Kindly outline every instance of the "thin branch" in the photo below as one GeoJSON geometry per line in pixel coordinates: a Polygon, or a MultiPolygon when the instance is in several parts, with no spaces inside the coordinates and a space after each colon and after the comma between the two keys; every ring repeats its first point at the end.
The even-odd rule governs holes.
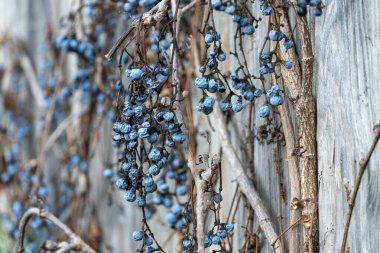
{"type": "Polygon", "coordinates": [[[348,212],[345,221],[345,226],[343,238],[340,253],[345,253],[345,249],[348,235],[349,228],[352,215],[356,200],[360,185],[364,174],[371,157],[373,153],[380,138],[380,124],[379,124],[374,127],[375,137],[371,146],[368,152],[365,157],[365,158],[360,161],[359,174],[357,179],[356,180],[354,187],[353,193],[350,199],[348,204],[349,206],[348,212]]]}
{"type": "Polygon", "coordinates": [[[283,237],[283,235],[299,223],[303,218],[302,216],[300,217],[286,229],[276,238],[275,242],[279,239],[283,237]]]}
{"type": "MultiPolygon", "coordinates": [[[[188,155],[188,165],[189,167],[195,182],[195,187],[197,192],[196,197],[196,231],[197,253],[204,253],[204,226],[205,214],[204,210],[205,206],[205,199],[204,194],[206,187],[206,182],[202,180],[196,167],[196,151],[193,120],[191,106],[190,95],[185,99],[188,128],[187,130],[185,124],[183,126],[188,137],[186,142],[183,145],[185,151],[188,155]]],[[[182,99],[182,91],[179,82],[178,73],[179,69],[178,65],[178,52],[179,30],[183,14],[196,4],[196,1],[194,1],[180,10],[178,8],[178,4],[177,0],[171,0],[171,8],[175,15],[173,25],[174,37],[172,50],[173,70],[172,69],[173,85],[175,88],[176,100],[179,101],[182,99]]],[[[180,103],[176,102],[176,112],[178,119],[184,122],[183,109],[180,103]]]]}
{"type": "Polygon", "coordinates": [[[43,147],[43,152],[45,152],[50,149],[50,148],[55,142],[59,137],[65,130],[73,121],[75,118],[80,116],[86,112],[87,110],[80,111],[82,112],[72,114],[64,119],[57,127],[52,133],[47,140],[44,146],[43,147]]]}
{"type": "MultiPolygon", "coordinates": [[[[298,169],[297,158],[294,152],[296,148],[294,130],[293,125],[291,120],[288,105],[286,100],[283,105],[278,107],[278,111],[279,111],[286,144],[285,148],[286,154],[286,159],[288,167],[288,171],[290,188],[290,201],[293,201],[295,199],[301,199],[300,180],[299,167],[298,169]]],[[[301,247],[301,239],[300,232],[301,232],[299,227],[292,227],[290,233],[289,248],[289,252],[293,252],[296,253],[300,251],[301,247]]],[[[290,222],[291,224],[295,223],[299,216],[300,216],[299,209],[290,209],[290,222]]]]}
{"type": "MultiPolygon", "coordinates": [[[[70,240],[70,244],[75,245],[75,250],[80,250],[86,253],[97,253],[88,245],[65,224],[61,222],[58,218],[51,213],[44,209],[34,208],[29,208],[24,214],[20,221],[19,226],[19,235],[17,245],[17,253],[21,253],[24,252],[24,240],[26,227],[30,219],[34,216],[36,216],[50,220],[53,223],[63,231],[67,235],[70,240]]],[[[66,250],[62,252],[67,252],[66,250]]]]}
{"type": "Polygon", "coordinates": [[[133,21],[130,27],[119,39],[116,43],[105,56],[106,60],[111,60],[113,56],[118,49],[133,30],[135,28],[140,24],[140,20],[142,21],[141,24],[145,26],[145,27],[149,27],[153,26],[162,20],[167,12],[169,0],[162,0],[150,10],[142,15],[142,17],[133,21]]]}
{"type": "Polygon", "coordinates": [[[32,64],[30,58],[25,54],[23,54],[20,59],[20,63],[27,79],[30,85],[32,93],[35,99],[36,104],[41,108],[45,108],[46,107],[46,103],[44,97],[43,92],[40,86],[35,72],[32,66],[32,64]]]}

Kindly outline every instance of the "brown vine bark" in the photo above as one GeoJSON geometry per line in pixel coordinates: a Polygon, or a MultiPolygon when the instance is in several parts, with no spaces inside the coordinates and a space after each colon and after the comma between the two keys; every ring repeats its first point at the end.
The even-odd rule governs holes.
{"type": "MultiPolygon", "coordinates": [[[[312,93],[313,87],[313,56],[311,39],[307,19],[296,14],[296,20],[297,24],[296,29],[299,36],[299,54],[293,49],[286,50],[282,47],[278,47],[278,53],[281,59],[289,60],[293,62],[293,67],[290,71],[281,65],[281,72],[285,87],[288,89],[296,114],[298,123],[298,153],[295,149],[293,155],[297,152],[300,174],[301,194],[301,198],[303,205],[302,214],[304,217],[304,228],[303,232],[304,252],[319,252],[318,217],[317,205],[318,201],[317,172],[316,127],[316,104],[312,93]]],[[[283,31],[288,37],[292,37],[291,29],[286,10],[284,9],[278,9],[280,14],[279,17],[280,22],[283,26],[283,31]]],[[[296,1],[291,2],[296,6],[296,1]]]]}

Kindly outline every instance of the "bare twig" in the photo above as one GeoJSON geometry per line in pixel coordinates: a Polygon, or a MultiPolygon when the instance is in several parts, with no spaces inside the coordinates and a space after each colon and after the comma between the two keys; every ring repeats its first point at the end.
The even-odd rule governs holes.
{"type": "Polygon", "coordinates": [[[345,249],[348,235],[349,228],[352,215],[355,204],[356,199],[361,182],[363,176],[371,157],[373,153],[380,138],[380,124],[379,124],[374,127],[375,137],[371,146],[368,152],[364,158],[360,161],[359,173],[354,186],[353,192],[348,204],[349,207],[347,215],[345,219],[345,226],[343,238],[340,253],[345,253],[345,249]]]}
{"type": "Polygon", "coordinates": [[[303,218],[302,216],[300,217],[286,229],[276,238],[275,242],[279,239],[283,237],[283,235],[299,223],[303,218]]]}
{"type": "Polygon", "coordinates": [[[43,92],[40,86],[35,72],[32,66],[32,64],[30,58],[25,54],[23,54],[20,59],[20,63],[30,86],[31,87],[31,91],[35,99],[36,104],[41,108],[45,108],[46,107],[46,103],[44,97],[43,92]]]}
{"type": "Polygon", "coordinates": [[[115,53],[125,40],[132,31],[135,28],[140,24],[140,20],[142,20],[142,25],[146,26],[144,27],[149,27],[154,25],[161,21],[164,17],[166,13],[168,8],[169,0],[162,0],[150,10],[142,15],[142,17],[133,21],[130,27],[120,38],[116,43],[105,56],[106,60],[111,60],[113,56],[115,53]]]}
{"type": "MultiPolygon", "coordinates": [[[[296,149],[294,129],[290,118],[290,114],[287,102],[285,102],[283,105],[278,107],[283,128],[284,135],[286,144],[285,151],[286,149],[286,158],[288,167],[288,171],[290,188],[290,200],[297,199],[301,199],[300,180],[300,176],[297,162],[297,158],[294,153],[295,148],[296,149]]],[[[289,252],[293,252],[296,253],[300,251],[301,247],[301,238],[300,234],[301,230],[297,225],[291,228],[290,234],[289,247],[289,252]]],[[[297,221],[300,215],[299,209],[293,210],[291,207],[290,212],[290,223],[293,224],[297,221]]]]}
{"type": "Polygon", "coordinates": [[[70,115],[62,121],[52,133],[47,140],[44,146],[43,147],[43,152],[45,152],[50,149],[50,148],[55,142],[59,137],[65,130],[73,121],[75,118],[80,116],[87,111],[85,110],[78,113],[75,113],[70,115]]]}
{"type": "MultiPolygon", "coordinates": [[[[88,253],[97,253],[88,245],[65,224],[61,222],[58,218],[51,213],[44,209],[34,208],[29,208],[24,214],[20,221],[19,226],[19,235],[17,245],[17,253],[21,253],[24,252],[24,240],[26,227],[30,219],[34,216],[36,216],[50,220],[53,223],[62,230],[68,237],[70,241],[69,245],[75,245],[75,248],[69,248],[72,249],[79,250],[88,253]]],[[[69,252],[67,251],[58,251],[61,252],[69,252]]]]}

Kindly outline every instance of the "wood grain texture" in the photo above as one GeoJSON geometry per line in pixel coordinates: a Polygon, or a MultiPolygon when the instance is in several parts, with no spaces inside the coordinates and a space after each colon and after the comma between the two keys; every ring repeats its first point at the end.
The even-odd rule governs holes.
{"type": "MultiPolygon", "coordinates": [[[[343,236],[344,216],[347,210],[347,203],[345,191],[345,184],[351,189],[355,181],[359,166],[359,162],[371,144],[373,136],[372,127],[380,121],[380,102],[378,98],[380,94],[380,86],[378,82],[380,76],[378,72],[380,48],[379,38],[380,34],[379,1],[326,1],[326,7],[324,15],[315,20],[315,80],[317,103],[317,120],[319,185],[320,235],[321,252],[338,252],[343,236]]],[[[349,234],[347,246],[351,248],[351,252],[377,252],[380,238],[377,232],[380,222],[379,188],[380,176],[378,165],[380,161],[380,151],[376,150],[367,172],[364,177],[355,208],[349,234]]]]}

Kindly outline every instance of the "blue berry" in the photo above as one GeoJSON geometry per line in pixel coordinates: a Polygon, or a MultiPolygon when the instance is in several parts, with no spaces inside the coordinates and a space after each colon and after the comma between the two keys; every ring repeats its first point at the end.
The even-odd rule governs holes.
{"type": "Polygon", "coordinates": [[[142,240],[144,235],[143,231],[134,231],[133,234],[133,240],[138,241],[142,240]]]}
{"type": "Polygon", "coordinates": [[[248,26],[243,27],[243,33],[247,35],[252,35],[255,31],[254,27],[252,25],[248,25],[248,26]]]}
{"type": "Polygon", "coordinates": [[[214,35],[208,33],[208,34],[205,35],[205,43],[209,44],[213,42],[214,40],[214,35]]]}
{"type": "Polygon", "coordinates": [[[227,6],[225,10],[225,12],[229,14],[233,14],[235,12],[235,8],[234,5],[229,5],[231,6],[227,6]]]}
{"type": "Polygon", "coordinates": [[[172,213],[176,215],[180,215],[182,212],[183,208],[182,206],[177,204],[178,205],[174,205],[171,209],[172,213]]]}
{"type": "Polygon", "coordinates": [[[159,137],[159,136],[157,132],[154,132],[152,133],[148,136],[147,141],[152,144],[153,143],[157,142],[159,137]]]}
{"type": "Polygon", "coordinates": [[[149,246],[145,248],[145,253],[151,253],[155,252],[155,249],[153,247],[149,246]]]}
{"type": "Polygon", "coordinates": [[[229,233],[233,231],[234,229],[234,224],[230,223],[231,224],[226,224],[226,226],[225,227],[227,232],[229,233]]]}
{"type": "Polygon", "coordinates": [[[226,238],[227,236],[228,235],[226,230],[219,230],[218,229],[217,234],[220,238],[226,238]]]}
{"type": "Polygon", "coordinates": [[[220,109],[223,111],[230,111],[232,108],[232,106],[230,102],[225,100],[220,100],[218,104],[219,104],[220,109]]]}
{"type": "Polygon", "coordinates": [[[166,207],[171,207],[173,204],[172,200],[169,198],[165,198],[163,201],[163,205],[166,207]]]}
{"type": "Polygon", "coordinates": [[[143,207],[145,204],[145,199],[141,197],[137,198],[136,197],[135,203],[137,207],[143,207]]]}
{"type": "Polygon", "coordinates": [[[120,189],[126,189],[128,185],[126,181],[122,178],[121,177],[117,177],[116,181],[115,182],[116,187],[120,189]]]}
{"type": "Polygon", "coordinates": [[[164,116],[164,120],[168,122],[174,120],[175,116],[175,114],[173,112],[169,111],[165,113],[164,112],[163,118],[164,116]]]}
{"type": "Polygon", "coordinates": [[[155,184],[153,178],[151,177],[146,177],[144,180],[144,186],[147,187],[151,186],[155,184]]]}
{"type": "Polygon", "coordinates": [[[211,6],[215,9],[219,9],[222,5],[222,1],[220,0],[211,0],[211,6]]]}
{"type": "Polygon", "coordinates": [[[208,78],[203,77],[199,77],[195,79],[195,86],[198,88],[203,89],[207,89],[209,84],[208,80],[206,79],[208,78]]]}
{"type": "Polygon", "coordinates": [[[269,73],[270,73],[270,69],[265,65],[261,65],[263,66],[260,66],[259,71],[261,75],[265,75],[269,73]]]}
{"type": "Polygon", "coordinates": [[[294,45],[294,44],[293,40],[289,39],[285,39],[284,42],[284,47],[287,49],[289,49],[293,47],[294,45]]]}
{"type": "Polygon", "coordinates": [[[174,143],[173,139],[168,136],[167,137],[165,140],[165,146],[170,147],[174,147],[175,145],[175,141],[174,143]]]}
{"type": "Polygon", "coordinates": [[[274,106],[278,106],[283,104],[283,100],[282,96],[279,96],[277,95],[270,98],[270,104],[272,104],[274,106]]]}
{"type": "Polygon", "coordinates": [[[222,62],[223,61],[225,61],[227,57],[226,53],[222,52],[224,53],[218,54],[217,59],[222,62]]]}
{"type": "Polygon", "coordinates": [[[149,246],[153,245],[153,241],[152,237],[148,236],[149,237],[145,237],[145,243],[148,247],[149,246]]]}
{"type": "Polygon", "coordinates": [[[238,15],[233,15],[232,18],[233,22],[239,22],[242,17],[238,15]]]}
{"type": "Polygon", "coordinates": [[[182,229],[185,225],[185,221],[182,219],[181,219],[176,222],[174,227],[177,229],[182,229]]]}
{"type": "Polygon", "coordinates": [[[218,91],[218,81],[214,79],[211,79],[208,84],[207,90],[211,93],[216,93],[214,92],[218,91]]]}
{"type": "Polygon", "coordinates": [[[213,196],[213,201],[216,203],[222,202],[223,199],[222,196],[215,192],[213,196]]]}
{"type": "Polygon", "coordinates": [[[268,60],[270,59],[270,54],[268,53],[264,53],[266,52],[262,53],[260,57],[261,57],[261,60],[265,60],[263,61],[268,60]]]}
{"type": "Polygon", "coordinates": [[[156,191],[157,190],[157,186],[154,182],[154,184],[150,186],[146,186],[145,189],[147,193],[152,193],[156,191]]]}
{"type": "Polygon", "coordinates": [[[169,49],[170,45],[170,42],[168,40],[164,39],[160,41],[159,44],[160,47],[166,50],[169,49]]]}
{"type": "Polygon", "coordinates": [[[133,5],[129,3],[125,3],[124,6],[124,8],[123,8],[125,12],[129,12],[133,9],[133,5]]]}
{"type": "Polygon", "coordinates": [[[259,116],[262,118],[267,118],[270,114],[270,108],[266,105],[264,105],[260,107],[259,112],[259,116]]]}
{"type": "Polygon", "coordinates": [[[113,174],[113,172],[112,168],[106,168],[105,170],[104,168],[103,175],[104,177],[108,179],[112,178],[113,174]]]}
{"type": "Polygon", "coordinates": [[[180,196],[186,195],[188,190],[186,185],[181,185],[177,186],[176,190],[176,194],[180,196]]]}
{"type": "Polygon", "coordinates": [[[127,69],[126,71],[126,75],[131,78],[132,81],[136,81],[141,80],[144,75],[144,72],[140,69],[130,69],[132,70],[127,69]]]}
{"type": "Polygon", "coordinates": [[[205,234],[204,243],[204,247],[207,248],[211,246],[212,244],[212,240],[210,236],[206,235],[205,234]]]}
{"type": "Polygon", "coordinates": [[[300,7],[307,7],[308,1],[306,0],[297,0],[297,5],[300,7]]]}
{"type": "Polygon", "coordinates": [[[254,97],[261,97],[262,93],[262,90],[260,89],[256,89],[254,92],[254,97]]]}
{"type": "Polygon", "coordinates": [[[165,217],[168,223],[173,224],[175,224],[177,222],[178,218],[177,218],[178,216],[170,212],[166,214],[165,217]]]}
{"type": "Polygon", "coordinates": [[[249,21],[249,18],[245,17],[241,17],[243,18],[240,18],[239,23],[240,26],[244,26],[248,25],[249,21]]]}
{"type": "Polygon", "coordinates": [[[316,7],[320,4],[321,0],[310,0],[310,6],[315,7],[316,7]]]}
{"type": "Polygon", "coordinates": [[[172,134],[172,138],[174,142],[176,142],[183,143],[186,139],[186,135],[181,131],[176,131],[178,132],[175,132],[172,134]]]}
{"type": "Polygon", "coordinates": [[[254,94],[254,92],[250,90],[248,90],[244,92],[243,95],[244,98],[249,101],[253,101],[255,97],[254,94]]]}
{"type": "Polygon", "coordinates": [[[187,249],[192,247],[192,241],[189,239],[185,239],[184,241],[183,239],[183,244],[184,248],[188,248],[187,249]]]}
{"type": "Polygon", "coordinates": [[[267,96],[270,98],[274,96],[279,95],[280,89],[281,88],[277,85],[275,85],[271,87],[272,88],[267,91],[267,96]]]}
{"type": "Polygon", "coordinates": [[[265,2],[261,1],[260,5],[260,9],[262,13],[262,15],[267,16],[271,14],[272,10],[272,9],[271,5],[267,2],[265,2]]]}
{"type": "Polygon", "coordinates": [[[48,193],[48,189],[45,187],[41,187],[37,190],[39,191],[37,192],[39,197],[42,198],[47,198],[48,193]]]}
{"type": "Polygon", "coordinates": [[[159,148],[155,147],[153,147],[150,152],[148,156],[150,160],[151,159],[153,161],[157,161],[161,159],[162,158],[161,151],[159,148]]]}
{"type": "Polygon", "coordinates": [[[321,16],[323,14],[322,9],[323,8],[314,8],[313,12],[315,16],[321,16]]]}
{"type": "Polygon", "coordinates": [[[210,107],[212,108],[214,104],[215,101],[214,98],[213,98],[209,96],[205,96],[204,99],[203,103],[205,107],[210,107]]]}
{"type": "Polygon", "coordinates": [[[127,190],[124,194],[125,201],[126,199],[129,202],[134,202],[136,200],[136,196],[135,192],[131,190],[127,190]]]}
{"type": "Polygon", "coordinates": [[[217,245],[221,242],[221,240],[220,236],[216,235],[213,235],[211,236],[212,244],[217,245]]]}
{"type": "Polygon", "coordinates": [[[302,6],[298,5],[297,10],[298,15],[303,16],[305,16],[307,13],[307,8],[302,6]]]}
{"type": "Polygon", "coordinates": [[[289,61],[284,61],[284,63],[283,63],[285,67],[285,68],[290,69],[292,68],[293,64],[293,62],[289,61]]]}
{"type": "Polygon", "coordinates": [[[232,110],[236,112],[240,112],[243,108],[242,102],[235,102],[237,103],[233,103],[232,106],[232,110]]]}
{"type": "Polygon", "coordinates": [[[282,32],[275,29],[274,29],[270,31],[269,36],[270,40],[275,41],[279,41],[283,39],[284,38],[284,34],[282,32]]]}

